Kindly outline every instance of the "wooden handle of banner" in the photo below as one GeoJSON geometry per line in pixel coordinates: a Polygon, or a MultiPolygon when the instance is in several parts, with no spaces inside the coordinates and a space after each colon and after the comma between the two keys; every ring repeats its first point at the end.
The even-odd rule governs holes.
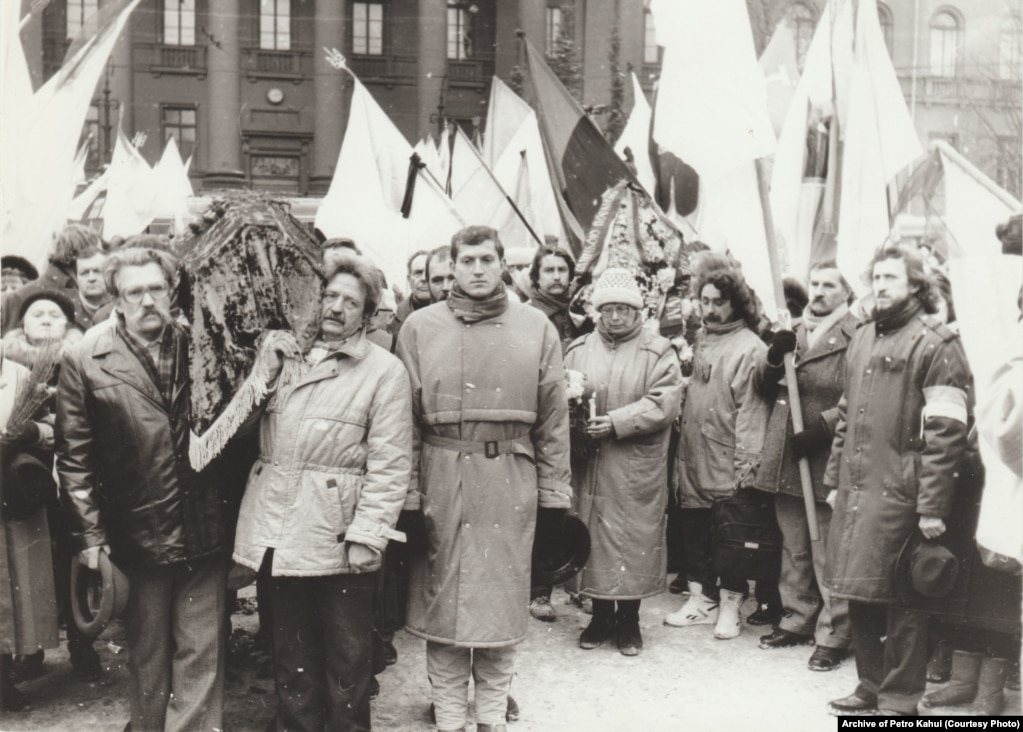
{"type": "MultiPolygon", "coordinates": [[[[772,212],[770,207],[769,192],[765,162],[761,157],[755,161],[758,186],[762,209],[771,270],[779,317],[784,318],[787,312],[780,266],[772,212]]],[[[814,496],[808,461],[805,457],[798,460],[801,485],[810,536],[812,542],[820,541],[820,537],[814,496]]],[[[790,405],[790,412],[795,434],[804,431],[804,425],[794,363],[794,353],[787,353],[784,357],[785,373],[790,405]]]]}

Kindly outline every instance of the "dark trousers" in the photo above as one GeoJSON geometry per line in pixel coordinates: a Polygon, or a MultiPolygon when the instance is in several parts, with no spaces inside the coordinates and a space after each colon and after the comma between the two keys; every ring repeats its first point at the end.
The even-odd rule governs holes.
{"type": "Polygon", "coordinates": [[[128,659],[130,686],[131,729],[137,732],[156,730],[175,732],[223,728],[223,685],[227,635],[221,619],[225,609],[228,562],[227,557],[212,557],[128,572],[130,588],[124,619],[129,652],[128,659]]]}
{"type": "Polygon", "coordinates": [[[592,601],[593,607],[593,619],[610,622],[614,620],[620,624],[629,623],[638,623],[639,612],[641,600],[609,600],[595,599],[592,601]]]}
{"type": "Polygon", "coordinates": [[[892,605],[862,603],[850,600],[849,605],[849,620],[859,682],[856,694],[865,699],[876,699],[879,708],[916,715],[917,704],[925,691],[928,656],[927,645],[927,615],[921,612],[892,605]]]}
{"type": "MultiPolygon", "coordinates": [[[[714,570],[712,558],[711,508],[698,509],[681,509],[679,518],[682,543],[684,564],[688,581],[701,583],[704,595],[715,600],[718,595],[717,585],[718,578],[714,570]]],[[[748,584],[745,578],[731,577],[720,577],[720,589],[747,594],[748,584]]]]}
{"type": "Polygon", "coordinates": [[[276,687],[278,702],[276,725],[277,732],[360,732],[371,729],[370,708],[370,685],[372,677],[372,639],[374,627],[374,600],[378,579],[376,573],[316,577],[272,577],[269,582],[270,603],[273,609],[273,638],[276,687]]]}

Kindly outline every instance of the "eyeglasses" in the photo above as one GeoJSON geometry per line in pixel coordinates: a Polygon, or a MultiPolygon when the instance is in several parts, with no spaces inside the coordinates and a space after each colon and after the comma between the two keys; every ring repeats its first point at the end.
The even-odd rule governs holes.
{"type": "Polygon", "coordinates": [[[144,298],[146,294],[149,294],[153,300],[161,300],[169,297],[170,289],[166,283],[152,285],[148,287],[138,287],[122,290],[121,295],[126,302],[134,304],[140,303],[144,298]]]}
{"type": "Polygon", "coordinates": [[[629,317],[636,312],[636,308],[625,304],[607,304],[598,309],[599,314],[604,317],[612,317],[616,315],[622,318],[626,318],[629,317]]]}

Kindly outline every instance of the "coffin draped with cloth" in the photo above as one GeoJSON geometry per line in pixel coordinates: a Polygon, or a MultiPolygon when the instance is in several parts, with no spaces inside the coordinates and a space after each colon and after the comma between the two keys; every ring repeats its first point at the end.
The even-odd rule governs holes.
{"type": "MultiPolygon", "coordinates": [[[[303,352],[308,351],[319,329],[319,296],[323,280],[318,243],[313,235],[288,212],[288,204],[250,193],[215,199],[198,222],[191,224],[179,247],[182,273],[180,304],[190,323],[191,428],[190,463],[198,471],[208,465],[223,449],[268,395],[269,362],[259,347],[266,331],[283,330],[293,332],[303,352]]],[[[278,383],[287,383],[297,376],[297,363],[287,358],[278,383]]]]}

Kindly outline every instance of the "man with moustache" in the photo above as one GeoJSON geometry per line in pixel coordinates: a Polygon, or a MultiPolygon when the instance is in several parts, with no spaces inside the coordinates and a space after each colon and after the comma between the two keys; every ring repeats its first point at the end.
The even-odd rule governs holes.
{"type": "MultiPolygon", "coordinates": [[[[546,237],[544,246],[537,249],[530,268],[530,298],[526,303],[545,314],[557,330],[564,350],[574,339],[574,328],[568,311],[570,302],[569,287],[574,276],[575,264],[570,254],[563,249],[559,248],[555,237],[546,237]]],[[[533,618],[545,622],[554,622],[558,617],[550,600],[554,587],[540,585],[531,588],[529,610],[533,618]]]]}
{"type": "Polygon", "coordinates": [[[570,286],[574,277],[575,267],[574,261],[568,252],[557,245],[557,240],[550,237],[543,247],[539,248],[534,256],[530,270],[531,289],[528,304],[544,312],[557,329],[564,348],[575,339],[575,331],[569,314],[570,294],[570,286]]]}
{"type": "Polygon", "coordinates": [[[426,263],[425,274],[432,303],[442,302],[447,299],[455,281],[453,273],[450,247],[446,246],[436,248],[429,253],[426,263]]]}
{"type": "Polygon", "coordinates": [[[730,498],[736,491],[753,487],[762,446],[767,415],[767,403],[756,391],[756,372],[767,348],[756,334],[759,318],[752,292],[738,272],[729,268],[709,270],[697,282],[703,325],[697,335],[692,378],[685,395],[676,470],[683,550],[690,597],[679,610],[665,617],[665,624],[678,627],[715,623],[714,637],[723,640],[737,637],[741,629],[740,607],[749,586],[745,577],[720,577],[720,609],[717,577],[712,564],[711,507],[715,501],[730,498]]]}
{"type": "Polygon", "coordinates": [[[225,633],[224,623],[229,543],[220,481],[210,468],[197,475],[189,464],[189,380],[187,335],[170,315],[171,294],[176,282],[176,260],[166,251],[137,248],[120,250],[108,259],[104,274],[107,289],[114,295],[117,321],[111,328],[93,328],[62,362],[57,395],[56,449],[62,497],[83,562],[95,570],[104,553],[128,574],[131,589],[124,617],[129,650],[131,728],[137,730],[209,730],[222,728],[225,633]]]}
{"type": "Polygon", "coordinates": [[[894,574],[898,556],[909,538],[918,531],[928,541],[944,535],[954,496],[957,472],[967,447],[968,424],[972,421],[972,380],[959,336],[935,319],[936,297],[921,255],[909,245],[888,245],[875,254],[870,269],[875,306],[872,320],[858,328],[849,346],[834,441],[823,483],[831,489],[827,501],[835,506],[827,548],[827,582],[833,597],[846,599],[859,683],[852,695],[829,703],[835,714],[915,714],[926,684],[927,648],[927,614],[906,606],[896,590],[894,574]]]}
{"type": "MultiPolygon", "coordinates": [[[[321,297],[321,330],[295,383],[278,387],[260,422],[260,458],[251,470],[240,511],[234,549],[235,562],[269,576],[267,594],[273,610],[273,651],[278,700],[275,730],[370,730],[374,603],[384,551],[391,539],[405,539],[393,529],[407,493],[412,436],[408,377],[398,359],[370,341],[366,332],[383,290],[381,273],[362,258],[350,257],[330,270],[321,297]]],[[[273,350],[297,355],[298,343],[278,332],[281,345],[273,350]]],[[[271,371],[275,381],[282,361],[277,357],[271,371]]]]}
{"type": "Polygon", "coordinates": [[[503,731],[517,646],[526,635],[532,546],[536,521],[557,522],[571,505],[568,411],[560,342],[555,328],[543,314],[512,299],[502,281],[503,248],[495,229],[472,225],[454,234],[451,246],[455,283],[446,302],[413,313],[399,334],[396,353],[407,366],[412,387],[413,415],[416,435],[411,484],[405,508],[421,513],[428,550],[412,558],[407,630],[427,640],[427,666],[439,730],[462,730],[467,722],[469,679],[475,679],[476,728],[483,732],[503,731]]]}
{"type": "Polygon", "coordinates": [[[776,630],[760,638],[760,649],[772,649],[812,643],[817,645],[807,664],[812,671],[827,671],[837,668],[846,654],[850,641],[847,601],[832,597],[825,584],[825,542],[831,519],[831,508],[824,502],[828,491],[822,483],[838,414],[846,350],[859,321],[848,310],[854,294],[833,260],[814,264],[809,274],[809,301],[796,328],[775,333],[765,361],[760,364],[758,378],[761,394],[772,403],[761,461],[755,484],[758,489],[775,494],[775,511],[783,542],[779,586],[783,615],[776,630]],[[794,435],[783,361],[785,352],[796,351],[796,375],[804,426],[801,432],[794,435]],[[811,542],[804,503],[798,461],[805,457],[809,463],[821,541],[811,542]]]}

